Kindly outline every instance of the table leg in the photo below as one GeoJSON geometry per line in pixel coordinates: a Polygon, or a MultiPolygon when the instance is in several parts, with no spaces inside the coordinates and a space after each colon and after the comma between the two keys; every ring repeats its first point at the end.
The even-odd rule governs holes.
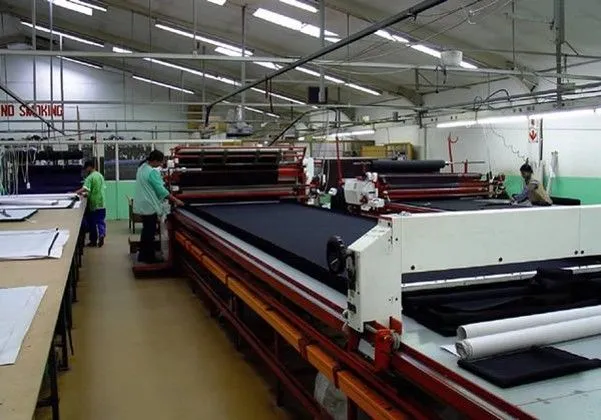
{"type": "Polygon", "coordinates": [[[50,349],[47,362],[47,371],[50,384],[50,396],[37,402],[37,407],[52,407],[52,420],[60,420],[59,399],[57,368],[57,361],[54,346],[51,346],[50,349]]]}

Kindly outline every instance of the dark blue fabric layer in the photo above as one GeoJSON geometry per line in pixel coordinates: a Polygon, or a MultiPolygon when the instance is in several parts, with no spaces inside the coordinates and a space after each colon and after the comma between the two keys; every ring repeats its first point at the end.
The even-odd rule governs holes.
{"type": "Polygon", "coordinates": [[[327,242],[333,236],[340,236],[348,246],[365,234],[378,223],[375,219],[357,217],[291,203],[254,203],[250,204],[222,205],[212,205],[196,207],[190,210],[200,217],[235,235],[246,242],[263,250],[271,255],[346,294],[346,284],[329,276],[326,257],[327,242]]]}

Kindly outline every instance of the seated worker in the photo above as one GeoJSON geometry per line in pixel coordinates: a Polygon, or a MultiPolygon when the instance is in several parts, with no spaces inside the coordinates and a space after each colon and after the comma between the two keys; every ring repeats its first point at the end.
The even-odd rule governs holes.
{"type": "Polygon", "coordinates": [[[164,154],[157,150],[153,150],[149,155],[147,159],[142,162],[137,170],[133,206],[134,213],[141,215],[143,225],[141,234],[138,261],[145,263],[156,263],[161,261],[155,256],[154,241],[157,231],[157,226],[159,218],[163,213],[163,201],[167,199],[176,206],[183,206],[183,202],[172,195],[169,192],[165,187],[160,172],[156,169],[163,165],[164,159],[164,154]]]}
{"type": "Polygon", "coordinates": [[[521,175],[525,183],[525,187],[521,193],[513,196],[513,201],[517,203],[522,203],[527,201],[534,206],[552,206],[552,201],[544,187],[539,181],[533,178],[533,168],[527,163],[522,165],[520,169],[521,175]]]}
{"type": "Polygon", "coordinates": [[[75,192],[80,195],[87,194],[87,201],[88,211],[85,219],[85,223],[89,234],[89,242],[88,246],[95,247],[103,247],[106,234],[106,229],[105,188],[105,180],[102,174],[96,168],[95,160],[89,160],[84,163],[84,169],[86,177],[82,188],[75,192]]]}

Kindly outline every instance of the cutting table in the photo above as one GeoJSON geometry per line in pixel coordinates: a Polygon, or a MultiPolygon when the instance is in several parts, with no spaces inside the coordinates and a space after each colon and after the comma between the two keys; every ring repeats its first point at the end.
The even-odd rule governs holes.
{"type": "MultiPolygon", "coordinates": [[[[377,218],[358,217],[304,206],[300,195],[296,200],[255,201],[243,193],[237,201],[217,202],[211,199],[187,199],[187,206],[172,215],[173,264],[193,280],[198,293],[264,361],[280,383],[314,417],[324,416],[323,409],[312,397],[312,393],[291,370],[290,351],[313,371],[322,373],[353,402],[349,416],[359,410],[376,419],[439,418],[445,406],[469,418],[533,418],[568,412],[581,418],[598,418],[601,395],[594,386],[601,376],[598,370],[505,390],[496,387],[458,367],[457,358],[439,347],[454,341],[435,332],[403,313],[404,302],[421,294],[453,294],[476,288],[511,288],[535,278],[538,268],[568,270],[587,277],[601,270],[601,246],[599,242],[601,207],[515,208],[482,212],[449,212],[424,214],[382,215],[377,218]],[[245,313],[254,313],[252,321],[245,313]]],[[[600,342],[595,338],[559,345],[563,348],[588,357],[601,357],[600,342]]],[[[553,305],[530,313],[553,310],[553,305]]],[[[579,305],[583,302],[576,299],[569,304],[579,305]]]]}

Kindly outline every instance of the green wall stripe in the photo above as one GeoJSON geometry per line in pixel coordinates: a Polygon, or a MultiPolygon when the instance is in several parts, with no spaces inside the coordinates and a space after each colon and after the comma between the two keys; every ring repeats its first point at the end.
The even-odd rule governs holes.
{"type": "MultiPolygon", "coordinates": [[[[582,204],[590,205],[595,204],[601,204],[601,178],[575,177],[558,177],[553,182],[551,195],[558,197],[572,198],[581,200],[582,204]]],[[[508,175],[506,178],[506,187],[509,194],[519,193],[523,187],[523,181],[519,175],[508,175]]]]}
{"type": "Polygon", "coordinates": [[[106,198],[107,220],[127,220],[129,217],[129,211],[127,197],[133,197],[135,185],[135,181],[106,181],[106,198]]]}
{"type": "MultiPolygon", "coordinates": [[[[601,204],[601,178],[569,177],[561,177],[554,180],[552,191],[554,196],[580,199],[583,204],[601,204]]],[[[135,185],[135,181],[106,181],[106,196],[107,220],[127,220],[129,216],[127,197],[133,197],[135,185]]],[[[507,175],[505,184],[509,194],[515,194],[520,192],[523,187],[523,179],[518,175],[507,175]]]]}

